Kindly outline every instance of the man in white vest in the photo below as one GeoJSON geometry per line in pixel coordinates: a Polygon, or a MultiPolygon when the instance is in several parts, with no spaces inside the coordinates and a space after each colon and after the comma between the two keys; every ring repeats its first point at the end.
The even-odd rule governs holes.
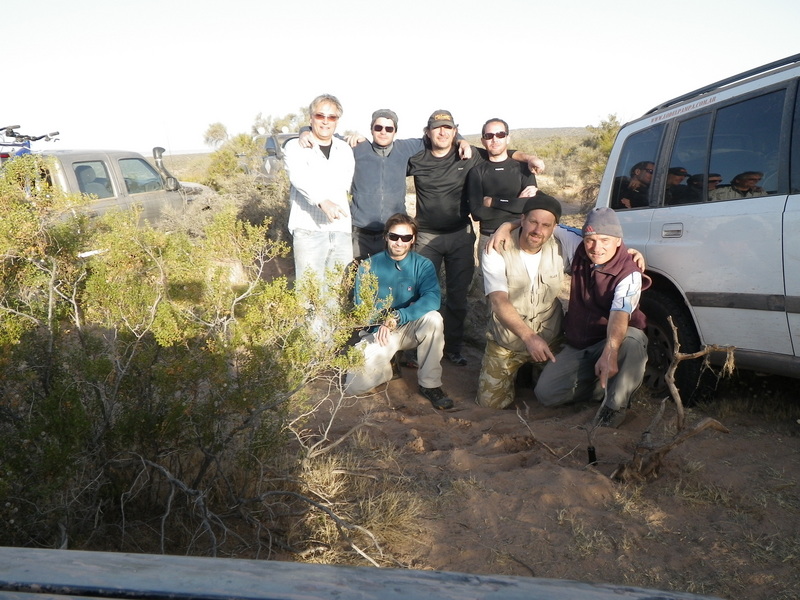
{"type": "Polygon", "coordinates": [[[513,232],[501,251],[484,254],[482,262],[485,290],[492,311],[487,333],[487,343],[480,372],[477,401],[482,406],[501,409],[513,403],[515,374],[527,362],[542,363],[553,360],[561,340],[563,310],[559,297],[571,257],[582,242],[581,233],[558,225],[562,211],[560,203],[553,197],[539,192],[526,202],[521,219],[521,227],[513,232]]]}

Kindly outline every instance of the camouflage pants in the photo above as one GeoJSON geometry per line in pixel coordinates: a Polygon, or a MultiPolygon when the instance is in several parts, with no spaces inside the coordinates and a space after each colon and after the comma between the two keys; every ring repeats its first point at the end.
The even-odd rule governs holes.
{"type": "MultiPolygon", "coordinates": [[[[532,361],[529,353],[509,350],[499,345],[492,340],[488,340],[482,362],[479,378],[476,402],[480,405],[489,408],[502,409],[513,403],[515,398],[515,376],[520,367],[524,364],[532,361]]],[[[541,368],[544,363],[535,363],[535,367],[541,368]]],[[[555,343],[550,343],[552,350],[555,343]]]]}

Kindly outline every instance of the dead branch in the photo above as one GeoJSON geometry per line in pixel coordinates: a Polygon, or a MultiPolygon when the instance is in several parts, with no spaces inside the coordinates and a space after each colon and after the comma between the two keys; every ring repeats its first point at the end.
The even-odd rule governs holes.
{"type": "Polygon", "coordinates": [[[675,384],[675,373],[681,361],[686,360],[690,360],[702,357],[706,357],[713,352],[726,352],[727,356],[725,364],[723,366],[721,375],[731,375],[735,367],[734,360],[734,353],[735,347],[731,346],[707,345],[701,350],[691,353],[684,353],[680,352],[680,345],[678,337],[678,331],[670,315],[667,319],[672,329],[674,345],[673,357],[665,375],[665,380],[671,395],[675,403],[677,412],[676,422],[677,430],[679,431],[683,430],[685,423],[685,415],[683,402],[678,389],[675,384]]]}
{"type": "Polygon", "coordinates": [[[647,430],[642,434],[642,438],[634,451],[633,459],[627,463],[620,464],[611,475],[611,479],[623,482],[641,482],[657,477],[659,469],[666,454],[679,445],[694,436],[707,429],[712,429],[724,433],[729,433],[729,430],[716,420],[712,418],[704,418],[690,430],[680,432],[669,441],[657,447],[652,443],[651,433],[662,417],[667,398],[664,398],[657,414],[651,422],[647,430]]]}

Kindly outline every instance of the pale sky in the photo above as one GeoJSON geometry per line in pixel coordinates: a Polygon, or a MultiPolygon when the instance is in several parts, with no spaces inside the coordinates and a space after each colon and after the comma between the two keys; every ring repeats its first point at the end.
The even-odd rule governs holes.
{"type": "Polygon", "coordinates": [[[149,152],[155,144],[171,152],[208,151],[202,137],[210,123],[222,122],[231,134],[249,132],[257,114],[280,116],[306,105],[319,93],[336,94],[345,108],[339,131],[350,129],[367,134],[373,109],[390,108],[398,112],[400,137],[418,137],[431,111],[450,109],[463,134],[477,133],[485,120],[500,116],[513,128],[594,126],[613,112],[624,122],[639,116],[657,104],[717,80],[796,53],[800,8],[798,0],[676,0],[669,2],[574,0],[401,0],[394,2],[367,0],[0,0],[4,55],[0,88],[0,126],[21,125],[21,132],[34,135],[60,130],[59,141],[33,145],[38,149],[114,148],[149,152]]]}

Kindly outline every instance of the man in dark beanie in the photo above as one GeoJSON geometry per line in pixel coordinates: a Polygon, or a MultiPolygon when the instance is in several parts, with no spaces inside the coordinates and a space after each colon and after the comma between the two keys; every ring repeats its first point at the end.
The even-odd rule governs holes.
{"type": "Polygon", "coordinates": [[[550,406],[602,398],[603,402],[593,421],[594,425],[616,427],[622,424],[632,395],[642,383],[647,356],[646,320],[638,305],[642,291],[650,286],[650,281],[633,259],[623,242],[623,230],[614,210],[603,206],[588,213],[583,229],[584,241],[577,249],[571,263],[572,274],[569,304],[564,323],[566,346],[544,369],[535,388],[535,395],[542,404],[550,406]]]}
{"type": "Polygon", "coordinates": [[[513,232],[501,251],[483,254],[481,262],[485,291],[492,311],[487,330],[487,344],[482,362],[476,401],[483,406],[500,409],[512,404],[515,396],[515,376],[520,367],[528,362],[541,363],[552,360],[560,344],[563,312],[559,296],[571,256],[582,243],[581,234],[558,225],[562,212],[561,204],[552,197],[537,191],[535,196],[527,199],[524,206],[520,229],[513,232]]]}

